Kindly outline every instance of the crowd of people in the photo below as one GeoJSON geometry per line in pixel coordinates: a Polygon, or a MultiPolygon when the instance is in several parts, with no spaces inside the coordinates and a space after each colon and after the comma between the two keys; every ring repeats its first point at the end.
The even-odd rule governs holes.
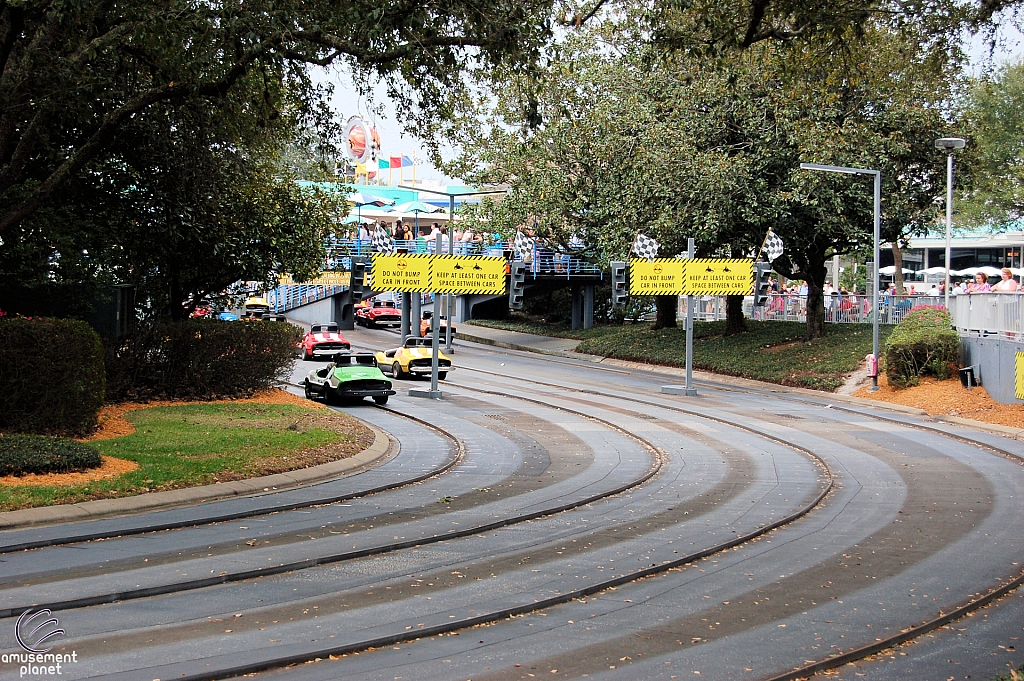
{"type": "MultiPolygon", "coordinates": [[[[806,314],[808,293],[808,287],[806,281],[791,281],[784,284],[772,278],[770,300],[759,316],[766,319],[778,318],[801,317],[806,314]]],[[[869,314],[871,309],[870,297],[866,293],[850,290],[845,286],[834,287],[830,282],[823,286],[823,303],[827,316],[851,320],[869,314]]],[[[895,283],[891,283],[881,291],[880,309],[883,313],[907,311],[915,305],[911,299],[915,297],[928,297],[937,299],[933,304],[942,304],[940,299],[945,297],[945,282],[923,284],[914,282],[905,286],[902,296],[898,296],[895,283]]],[[[1024,293],[1024,287],[1017,281],[1009,268],[1002,268],[999,281],[992,281],[984,272],[979,272],[971,279],[956,283],[950,290],[950,295],[966,295],[989,292],[1008,293],[1024,293]]],[[[713,305],[711,301],[706,301],[707,312],[711,313],[713,305]]]]}
{"type": "Polygon", "coordinates": [[[478,251],[485,244],[485,235],[468,228],[462,229],[457,223],[450,238],[447,226],[436,222],[420,225],[417,231],[413,222],[398,220],[392,224],[382,221],[375,223],[362,224],[350,237],[368,244],[372,241],[375,230],[382,229],[397,242],[406,242],[399,245],[411,251],[427,252],[437,250],[448,253],[450,239],[456,253],[465,253],[478,251]]]}

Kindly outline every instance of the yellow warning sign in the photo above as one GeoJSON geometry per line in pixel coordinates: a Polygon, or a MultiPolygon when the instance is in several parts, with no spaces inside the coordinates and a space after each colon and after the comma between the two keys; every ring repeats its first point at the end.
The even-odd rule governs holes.
{"type": "Polygon", "coordinates": [[[325,271],[315,278],[307,281],[298,282],[289,274],[283,274],[279,275],[278,280],[280,285],[302,284],[307,285],[332,286],[349,286],[350,283],[351,273],[347,271],[325,271]]]}
{"type": "Polygon", "coordinates": [[[428,292],[432,291],[430,255],[424,254],[409,254],[391,255],[375,254],[372,258],[372,268],[368,281],[367,288],[377,291],[416,292],[428,292]]]}
{"type": "Polygon", "coordinates": [[[498,256],[467,256],[442,254],[431,256],[432,278],[433,291],[439,293],[466,294],[505,294],[506,288],[505,258],[498,256]]]}
{"type": "Polygon", "coordinates": [[[1024,352],[1016,352],[1015,357],[1015,396],[1017,399],[1024,400],[1024,352]]]}
{"type": "Polygon", "coordinates": [[[688,295],[748,295],[752,293],[753,283],[753,261],[749,259],[698,259],[686,260],[686,280],[681,293],[688,295]]]}
{"type": "Polygon", "coordinates": [[[682,259],[661,259],[647,260],[635,259],[630,262],[629,273],[629,293],[634,296],[655,295],[676,295],[684,293],[685,271],[687,261],[682,259]]]}

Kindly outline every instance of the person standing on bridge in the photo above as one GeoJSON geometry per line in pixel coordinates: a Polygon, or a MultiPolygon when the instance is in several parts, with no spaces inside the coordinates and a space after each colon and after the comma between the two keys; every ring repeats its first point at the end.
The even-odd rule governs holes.
{"type": "Polygon", "coordinates": [[[997,282],[992,288],[992,291],[1013,293],[1019,291],[1019,286],[1017,282],[1013,277],[1012,271],[1008,268],[1001,268],[1001,281],[997,282]]]}

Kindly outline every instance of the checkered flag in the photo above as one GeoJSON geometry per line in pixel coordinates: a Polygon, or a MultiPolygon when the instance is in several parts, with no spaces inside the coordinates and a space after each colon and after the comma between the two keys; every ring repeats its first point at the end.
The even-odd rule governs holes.
{"type": "Polygon", "coordinates": [[[656,258],[661,245],[654,239],[638,233],[632,248],[632,252],[641,258],[652,259],[656,258]]]}
{"type": "Polygon", "coordinates": [[[770,229],[766,238],[763,250],[765,251],[768,261],[772,262],[784,253],[784,248],[783,240],[779,237],[770,229]]]}
{"type": "Polygon", "coordinates": [[[375,230],[372,237],[372,243],[376,252],[383,253],[394,254],[396,251],[394,238],[392,236],[384,226],[378,225],[375,230]]]}
{"type": "Polygon", "coordinates": [[[513,245],[513,250],[516,256],[525,261],[532,255],[534,245],[533,240],[521,231],[517,231],[513,245]]]}

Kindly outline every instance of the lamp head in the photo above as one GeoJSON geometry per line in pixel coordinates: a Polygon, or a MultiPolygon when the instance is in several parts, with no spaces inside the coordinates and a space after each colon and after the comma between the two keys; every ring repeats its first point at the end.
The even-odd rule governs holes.
{"type": "Polygon", "coordinates": [[[951,151],[964,148],[966,144],[966,140],[962,138],[949,137],[951,138],[941,138],[935,141],[935,148],[952,152],[951,151]]]}

